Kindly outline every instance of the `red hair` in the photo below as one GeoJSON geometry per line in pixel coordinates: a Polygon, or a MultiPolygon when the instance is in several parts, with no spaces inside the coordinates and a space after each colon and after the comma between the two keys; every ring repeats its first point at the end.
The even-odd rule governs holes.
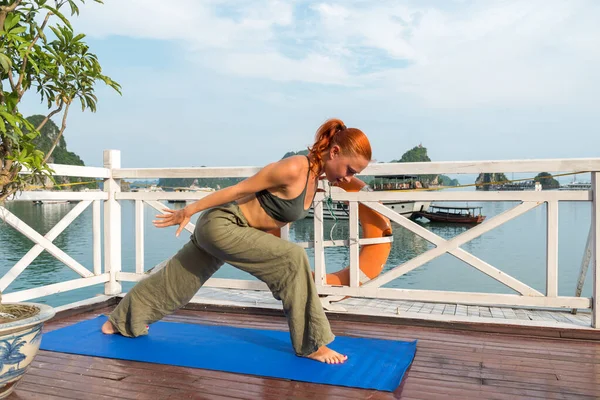
{"type": "Polygon", "coordinates": [[[370,143],[366,135],[360,130],[356,128],[347,128],[341,119],[329,119],[322,124],[316,132],[314,145],[308,148],[310,154],[315,161],[315,165],[311,168],[317,168],[316,172],[320,171],[325,163],[322,154],[334,145],[339,145],[342,154],[346,155],[363,156],[366,160],[371,161],[372,153],[370,143]]]}

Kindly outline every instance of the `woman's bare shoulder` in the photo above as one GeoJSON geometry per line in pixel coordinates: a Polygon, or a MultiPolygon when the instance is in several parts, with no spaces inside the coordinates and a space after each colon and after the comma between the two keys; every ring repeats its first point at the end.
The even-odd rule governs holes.
{"type": "Polygon", "coordinates": [[[280,169],[282,173],[292,178],[297,178],[306,175],[308,167],[307,157],[302,155],[295,155],[282,159],[275,163],[278,169],[280,169]]]}

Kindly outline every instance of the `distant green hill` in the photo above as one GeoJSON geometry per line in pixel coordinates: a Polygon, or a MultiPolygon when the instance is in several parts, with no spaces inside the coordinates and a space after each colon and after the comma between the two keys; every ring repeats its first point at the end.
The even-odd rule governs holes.
{"type": "Polygon", "coordinates": [[[547,172],[541,172],[533,179],[537,182],[540,182],[542,186],[542,189],[546,190],[551,189],[556,189],[560,187],[560,183],[549,173],[547,172]]]}
{"type": "Polygon", "coordinates": [[[283,159],[293,156],[298,155],[305,155],[305,157],[309,153],[307,149],[303,150],[301,150],[296,152],[292,151],[286,153],[282,158],[283,159]]]}
{"type": "MultiPolygon", "coordinates": [[[[420,144],[410,149],[403,154],[400,159],[390,161],[393,162],[431,162],[431,160],[427,153],[427,148],[420,144]]],[[[418,175],[418,180],[427,185],[434,185],[438,184],[444,186],[458,186],[460,182],[445,175],[418,175]]]]}
{"type": "MultiPolygon", "coordinates": [[[[84,166],[85,165],[83,161],[76,153],[68,151],[64,133],[60,139],[49,160],[50,163],[84,166]]],[[[42,128],[38,137],[34,141],[35,145],[46,154],[49,151],[59,132],[59,127],[51,120],[49,120],[42,128]]],[[[41,115],[32,115],[26,119],[36,127],[44,120],[45,116],[41,115]]]]}
{"type": "MultiPolygon", "coordinates": [[[[85,164],[81,157],[75,153],[68,150],[64,134],[63,133],[57,145],[48,161],[50,163],[69,165],[84,166],[85,164]]],[[[50,149],[60,131],[57,125],[50,119],[42,128],[38,137],[34,141],[36,147],[46,154],[50,149]]],[[[83,182],[88,182],[94,180],[89,178],[63,177],[55,177],[56,183],[61,184],[83,182]]],[[[87,187],[92,188],[98,188],[97,181],[89,184],[58,187],[54,189],[76,190],[80,190],[87,187]]],[[[42,115],[33,115],[26,118],[31,123],[37,128],[46,117],[42,115]]]]}
{"type": "Polygon", "coordinates": [[[476,186],[476,190],[482,190],[487,191],[493,188],[493,184],[499,184],[509,182],[509,180],[504,173],[480,173],[477,178],[475,182],[476,186]]]}
{"type": "Polygon", "coordinates": [[[460,182],[456,179],[451,178],[445,175],[439,175],[438,178],[438,182],[443,186],[459,186],[460,184],[460,182]]]}
{"type": "Polygon", "coordinates": [[[423,145],[418,145],[409,150],[405,152],[399,160],[393,160],[390,162],[432,162],[427,153],[427,148],[422,146],[423,145]]]}
{"type": "MultiPolygon", "coordinates": [[[[420,144],[408,150],[402,155],[400,159],[390,161],[393,163],[416,162],[432,162],[427,153],[427,148],[420,144]]],[[[420,182],[426,185],[437,183],[436,175],[417,175],[420,182]]]]}

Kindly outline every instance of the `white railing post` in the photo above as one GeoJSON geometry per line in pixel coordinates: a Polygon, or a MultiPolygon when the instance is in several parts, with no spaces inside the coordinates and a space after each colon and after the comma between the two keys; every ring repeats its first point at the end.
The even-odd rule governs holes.
{"type": "Polygon", "coordinates": [[[135,200],[135,228],[136,250],[136,273],[140,274],[144,273],[144,241],[145,237],[144,232],[144,202],[141,200],[135,200]]]}
{"type": "Polygon", "coordinates": [[[290,239],[289,240],[290,234],[289,236],[290,228],[290,224],[285,224],[280,230],[280,238],[284,240],[289,241],[290,239]]]}
{"type": "Polygon", "coordinates": [[[121,192],[120,185],[121,180],[113,178],[114,168],[121,168],[120,151],[116,150],[104,150],[104,167],[110,169],[110,176],[104,182],[104,191],[108,194],[108,198],[105,202],[104,207],[104,228],[105,272],[110,273],[110,279],[105,285],[105,295],[115,295],[121,293],[122,289],[120,282],[116,280],[116,276],[121,270],[121,208],[120,204],[116,198],[114,193],[121,192]]]}
{"type": "Polygon", "coordinates": [[[547,268],[546,287],[546,296],[551,297],[558,297],[558,201],[554,200],[547,201],[547,237],[546,244],[547,260],[546,264],[547,268]]]}
{"type": "Polygon", "coordinates": [[[101,200],[94,200],[93,205],[92,219],[93,233],[93,265],[94,275],[100,275],[102,272],[102,255],[101,222],[101,200]]]}
{"type": "Polygon", "coordinates": [[[598,260],[598,253],[600,250],[600,200],[599,196],[600,190],[600,179],[599,172],[595,171],[591,173],[592,191],[593,195],[592,206],[592,213],[591,218],[593,234],[592,249],[592,327],[596,329],[600,329],[600,264],[598,260]]]}
{"type": "Polygon", "coordinates": [[[316,201],[313,203],[314,211],[313,221],[314,223],[314,258],[315,278],[315,282],[318,292],[326,283],[325,251],[324,243],[323,226],[323,201],[316,201]]]}
{"type": "Polygon", "coordinates": [[[358,201],[351,201],[349,204],[349,258],[350,262],[349,269],[349,282],[351,287],[358,287],[360,282],[359,269],[359,205],[358,201]]]}

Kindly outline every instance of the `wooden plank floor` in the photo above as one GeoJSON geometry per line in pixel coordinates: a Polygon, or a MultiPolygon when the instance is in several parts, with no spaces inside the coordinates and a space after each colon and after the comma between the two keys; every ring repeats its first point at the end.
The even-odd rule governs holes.
{"type": "MultiPolygon", "coordinates": [[[[30,369],[9,399],[153,399],[336,399],[524,399],[600,399],[600,341],[594,341],[527,337],[514,335],[485,333],[436,328],[344,321],[335,319],[330,322],[335,334],[341,335],[404,340],[419,339],[415,360],[402,385],[394,393],[331,386],[188,368],[40,351],[30,369]]],[[[165,320],[196,323],[283,330],[288,328],[282,316],[264,316],[204,311],[181,310],[165,320]]],[[[110,312],[111,306],[94,311],[53,320],[46,325],[47,331],[110,312]]]]}
{"type": "MultiPolygon", "coordinates": [[[[564,327],[573,329],[582,328],[591,328],[591,313],[587,311],[571,314],[570,310],[547,310],[474,305],[416,302],[418,301],[357,298],[348,298],[333,304],[355,314],[367,314],[375,311],[381,315],[400,318],[407,317],[435,320],[441,320],[460,319],[466,321],[489,323],[526,324],[533,326],[545,326],[564,327]]],[[[245,290],[202,287],[193,301],[199,303],[224,304],[228,303],[236,306],[281,309],[281,302],[273,298],[272,294],[267,291],[245,290]]]]}

